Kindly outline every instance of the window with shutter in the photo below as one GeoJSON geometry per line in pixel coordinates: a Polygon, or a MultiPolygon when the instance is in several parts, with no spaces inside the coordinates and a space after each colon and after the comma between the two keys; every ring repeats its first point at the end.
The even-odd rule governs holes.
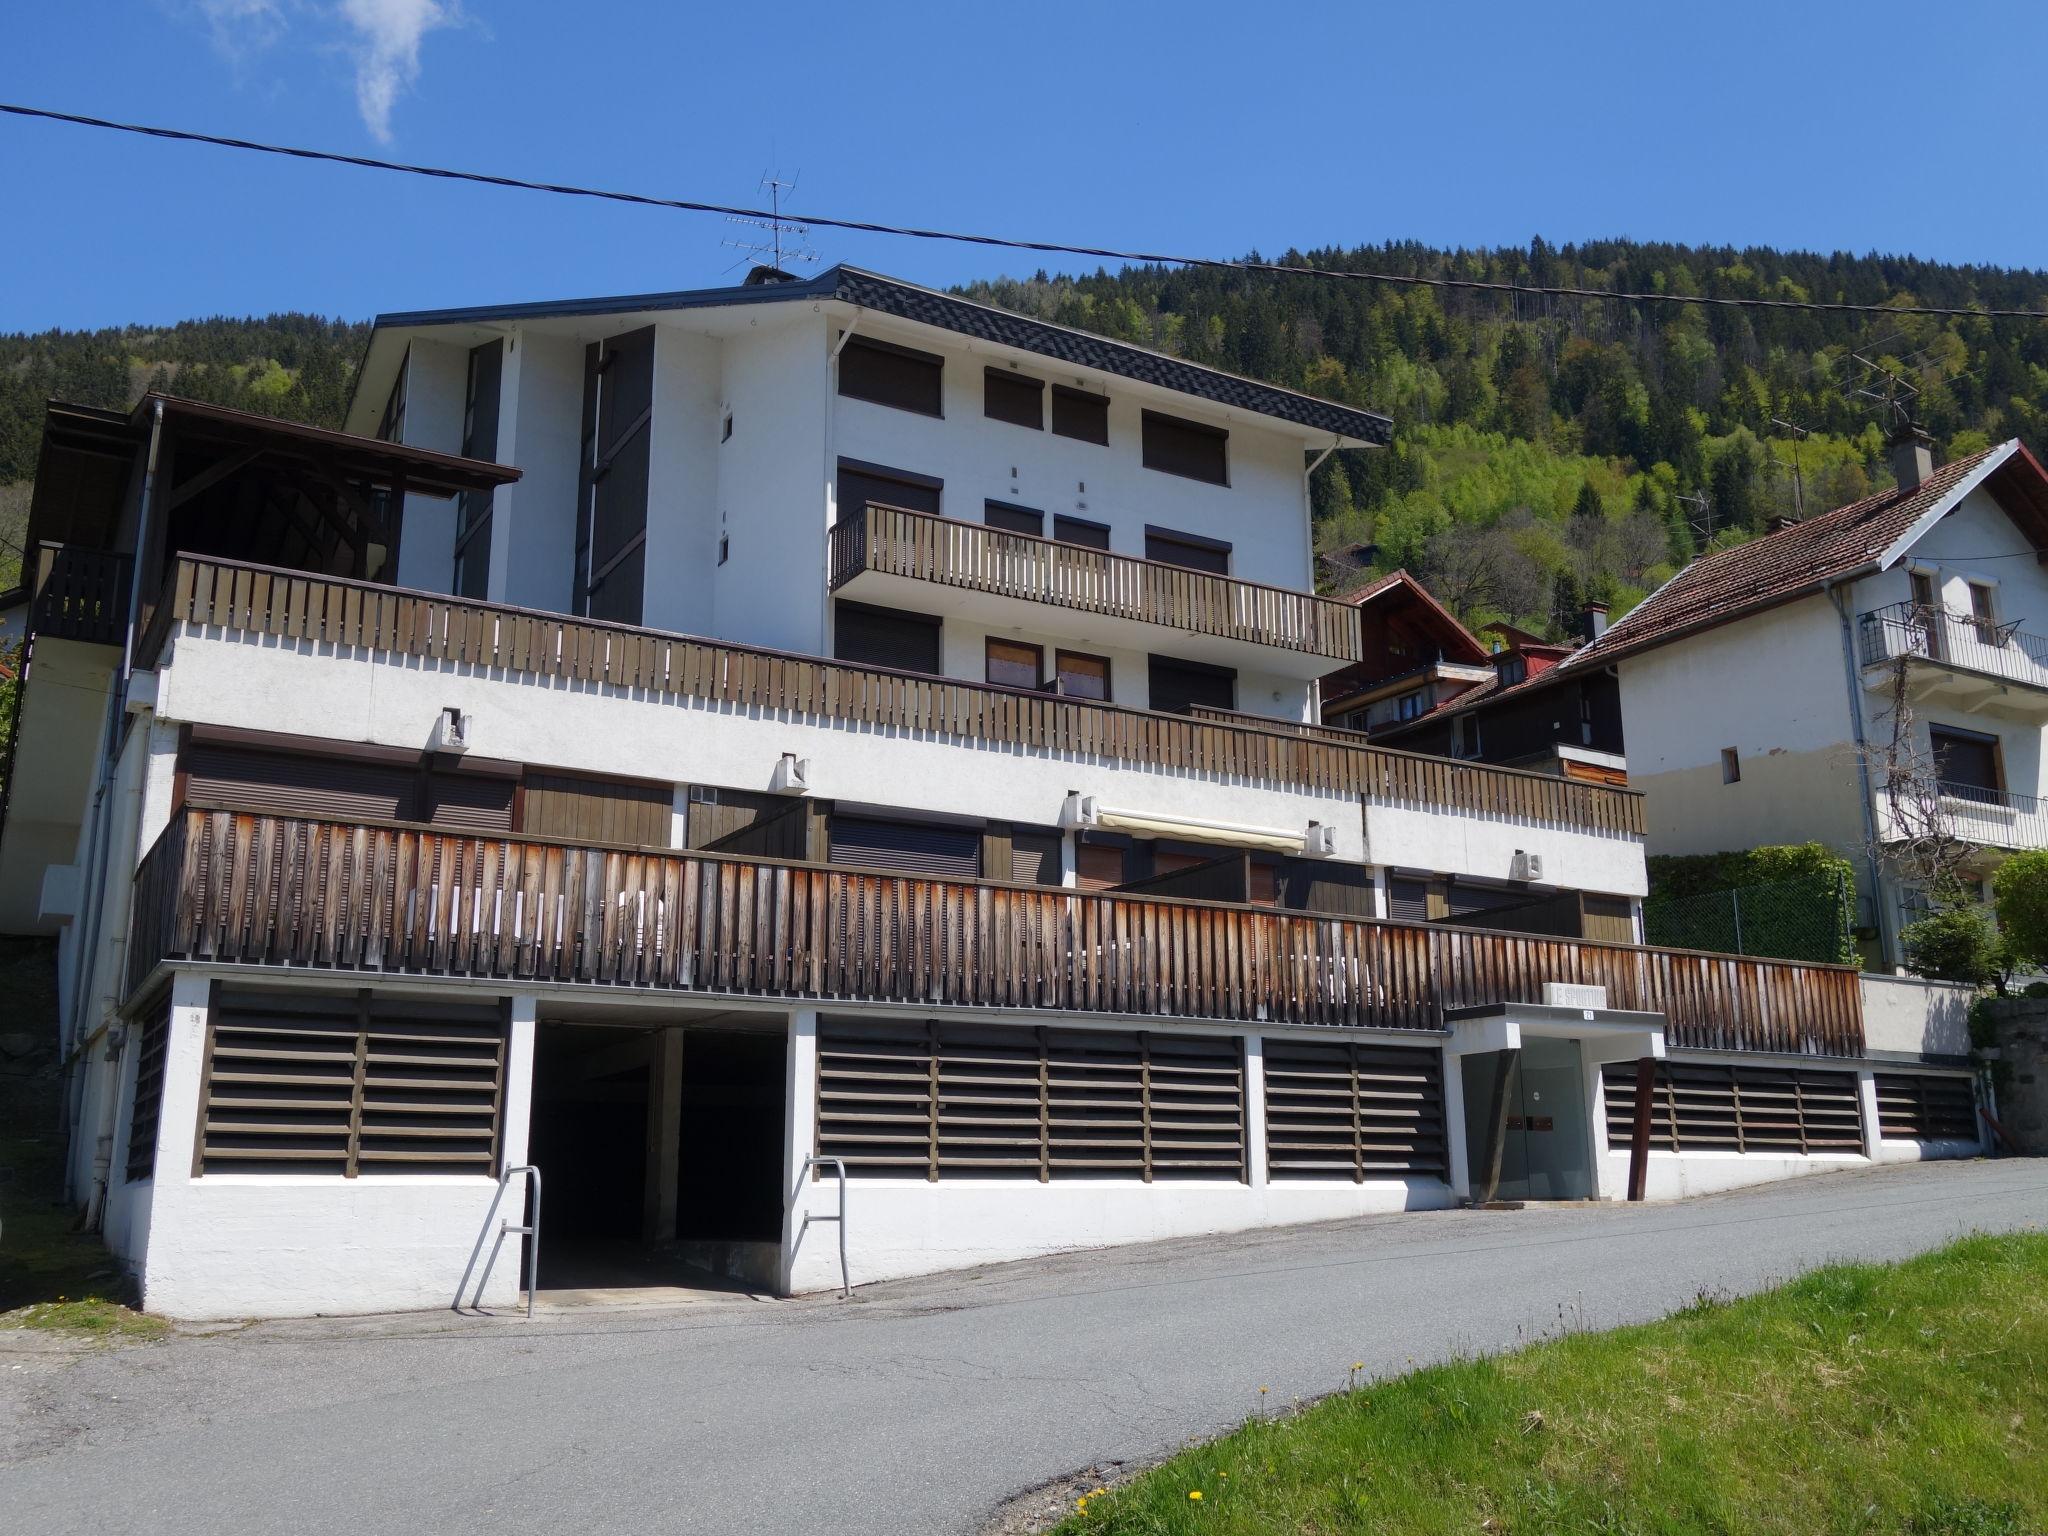
{"type": "Polygon", "coordinates": [[[203,808],[342,821],[419,821],[418,768],[408,764],[195,742],[186,747],[180,759],[187,803],[203,808]]]}
{"type": "Polygon", "coordinates": [[[1930,745],[1942,791],[1964,798],[1984,800],[1995,799],[2002,788],[1997,736],[1950,727],[1934,726],[1930,728],[1930,745]]]}
{"type": "Polygon", "coordinates": [[[594,343],[586,349],[581,501],[577,535],[577,611],[586,616],[631,624],[640,622],[644,600],[645,550],[650,463],[655,329],[651,327],[594,343]]]}
{"type": "Polygon", "coordinates": [[[1107,552],[1110,548],[1110,530],[1108,525],[1069,516],[1055,515],[1052,534],[1056,541],[1107,552]]]}
{"type": "Polygon", "coordinates": [[[1429,887],[1425,880],[1394,876],[1387,883],[1389,915],[1395,921],[1414,923],[1425,923],[1429,917],[1429,887]]]}
{"type": "Polygon", "coordinates": [[[987,526],[1009,532],[1038,536],[1043,534],[1044,514],[1040,511],[991,500],[985,502],[984,522],[987,526]]]}
{"type": "Polygon", "coordinates": [[[836,469],[835,516],[842,519],[857,513],[870,504],[903,508],[936,516],[941,510],[943,482],[936,478],[868,463],[840,459],[836,469]]]}
{"type": "Polygon", "coordinates": [[[1061,650],[1056,654],[1056,685],[1061,696],[1096,701],[1107,701],[1110,697],[1110,663],[1108,658],[1061,650]]]}
{"type": "Polygon", "coordinates": [[[496,1171],[507,1030],[503,1013],[496,1006],[440,1005],[374,997],[216,989],[210,1010],[202,1089],[199,1171],[337,1174],[471,1173],[488,1176],[496,1171]]]}
{"type": "Polygon", "coordinates": [[[835,604],[834,655],[838,661],[934,675],[941,672],[941,622],[933,616],[839,601],[835,604]]]}
{"type": "Polygon", "coordinates": [[[1220,485],[1228,485],[1226,430],[1147,410],[1142,417],[1142,461],[1145,467],[1220,485]]]}
{"type": "Polygon", "coordinates": [[[1186,713],[1195,705],[1226,710],[1235,708],[1235,672],[1230,670],[1154,655],[1148,661],[1150,709],[1160,712],[1186,713]]]}
{"type": "Polygon", "coordinates": [[[1076,886],[1085,890],[1098,890],[1112,888],[1126,883],[1127,848],[1119,844],[1083,841],[1076,847],[1076,886]]]}
{"type": "Polygon", "coordinates": [[[943,359],[937,355],[857,336],[846,342],[837,358],[839,395],[936,417],[942,416],[943,359]]]}
{"type": "Polygon", "coordinates": [[[981,836],[978,831],[951,825],[904,822],[834,815],[830,823],[830,862],[834,864],[970,880],[978,876],[981,836]]]}
{"type": "Polygon", "coordinates": [[[991,684],[1035,691],[1040,685],[1043,674],[1043,652],[1040,646],[990,637],[985,639],[985,678],[991,684]]]}
{"type": "Polygon", "coordinates": [[[1227,543],[1155,527],[1146,528],[1146,559],[1218,575],[1229,575],[1231,546],[1227,543]]]}
{"type": "Polygon", "coordinates": [[[1006,369],[989,368],[984,371],[984,414],[989,418],[1041,431],[1044,425],[1044,382],[1006,369]]]}
{"type": "Polygon", "coordinates": [[[427,775],[425,814],[418,818],[448,830],[496,834],[511,834],[517,783],[513,778],[494,774],[466,773],[438,769],[427,775]]]}
{"type": "Polygon", "coordinates": [[[1051,428],[1054,434],[1100,445],[1109,444],[1108,401],[1105,396],[1066,386],[1054,385],[1051,394],[1051,428]]]}
{"type": "Polygon", "coordinates": [[[1064,840],[1059,832],[1050,829],[1036,830],[1014,827],[1011,832],[1011,861],[1010,880],[1015,883],[1057,887],[1063,883],[1061,854],[1064,840]]]}

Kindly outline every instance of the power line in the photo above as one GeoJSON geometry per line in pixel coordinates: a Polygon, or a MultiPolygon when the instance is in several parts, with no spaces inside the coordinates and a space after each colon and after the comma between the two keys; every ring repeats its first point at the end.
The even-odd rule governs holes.
{"type": "MultiPolygon", "coordinates": [[[[1934,307],[1903,309],[1894,305],[1625,291],[1569,286],[1530,285],[1477,279],[1358,271],[1290,264],[1181,255],[943,230],[808,214],[800,219],[806,225],[888,236],[1126,262],[1482,292],[1623,302],[1829,313],[1858,313],[1951,318],[2048,319],[2048,310],[1934,307]]],[[[577,186],[407,163],[113,120],[1,102],[0,113],[142,136],[494,187],[745,219],[791,218],[778,211],[577,186]]]]}

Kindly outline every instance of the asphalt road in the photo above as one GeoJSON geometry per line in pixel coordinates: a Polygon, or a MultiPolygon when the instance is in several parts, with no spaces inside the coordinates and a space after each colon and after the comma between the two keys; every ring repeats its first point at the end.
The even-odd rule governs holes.
{"type": "Polygon", "coordinates": [[[976,1531],[1005,1498],[1088,1464],[1147,1459],[1254,1413],[1261,1384],[1275,1403],[1336,1389],[1355,1360],[1379,1374],[1460,1353],[1497,1350],[1560,1329],[1650,1319],[1706,1293],[1747,1292],[1831,1259],[1903,1257],[1967,1232],[2048,1226],[2048,1161],[1918,1165],[1827,1176],[1681,1204],[1407,1215],[1071,1256],[869,1289],[852,1302],[725,1300],[669,1312],[557,1313],[534,1321],[411,1317],[281,1324],[58,1358],[26,1332],[0,1343],[0,1526],[20,1532],[296,1533],[589,1531],[915,1533],[976,1531]]]}

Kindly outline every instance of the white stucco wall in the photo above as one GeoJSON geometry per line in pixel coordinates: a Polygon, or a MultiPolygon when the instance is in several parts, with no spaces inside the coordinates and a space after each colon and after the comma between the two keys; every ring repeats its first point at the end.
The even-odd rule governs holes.
{"type": "Polygon", "coordinates": [[[572,339],[517,330],[506,339],[503,361],[497,460],[521,467],[521,479],[494,490],[489,594],[493,600],[550,611],[568,612],[573,602],[584,363],[583,347],[572,339]]]}
{"type": "Polygon", "coordinates": [[[810,759],[814,794],[829,798],[983,818],[1055,823],[1069,789],[1096,796],[1116,808],[1302,830],[1311,819],[1336,829],[1338,859],[1362,863],[1365,857],[1358,801],[1349,797],[1016,748],[974,747],[956,739],[806,719],[765,717],[692,700],[636,698],[619,689],[521,677],[413,658],[336,650],[308,642],[238,639],[184,630],[177,635],[159,706],[165,718],[326,737],[337,740],[423,749],[439,709],[456,704],[472,717],[471,751],[549,767],[764,790],[783,752],[810,759]]]}
{"type": "Polygon", "coordinates": [[[1544,857],[1544,885],[1639,897],[1647,892],[1645,846],[1642,840],[1505,817],[1456,815],[1426,808],[1369,803],[1364,807],[1366,860],[1379,866],[1434,871],[1499,881],[1511,879],[1514,854],[1519,850],[1544,857]]]}
{"type": "Polygon", "coordinates": [[[823,318],[807,311],[772,324],[765,319],[723,342],[723,380],[712,433],[715,442],[726,410],[733,416],[733,436],[716,444],[718,526],[712,530],[712,555],[720,532],[728,539],[728,561],[712,568],[712,634],[746,643],[812,654],[829,654],[825,593],[831,478],[828,413],[830,408],[827,325],[823,318]]]}
{"type": "Polygon", "coordinates": [[[1620,662],[1621,703],[1627,731],[1630,786],[1644,792],[1651,854],[1706,853],[1817,840],[1846,852],[1862,853],[1864,836],[1839,618],[1830,600],[1816,595],[1620,662]],[[1720,753],[1731,746],[1739,753],[1741,778],[1724,784],[1720,753]]]}
{"type": "Polygon", "coordinates": [[[1974,991],[1966,985],[1865,973],[1859,979],[1863,1010],[1866,1048],[1871,1051],[1956,1056],[1969,1054],[1968,1010],[1974,991]]]}

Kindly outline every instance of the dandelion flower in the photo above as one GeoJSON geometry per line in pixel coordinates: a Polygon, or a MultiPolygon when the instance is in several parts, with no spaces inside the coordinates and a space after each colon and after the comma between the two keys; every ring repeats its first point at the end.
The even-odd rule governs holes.
{"type": "Polygon", "coordinates": [[[1269,1387],[1262,1385],[1258,1389],[1259,1393],[1263,1395],[1269,1393],[1269,1387]]]}
{"type": "Polygon", "coordinates": [[[1189,1490],[1188,1496],[1189,1500],[1199,1502],[1203,1497],[1202,1491],[1198,1490],[1189,1490]]]}

